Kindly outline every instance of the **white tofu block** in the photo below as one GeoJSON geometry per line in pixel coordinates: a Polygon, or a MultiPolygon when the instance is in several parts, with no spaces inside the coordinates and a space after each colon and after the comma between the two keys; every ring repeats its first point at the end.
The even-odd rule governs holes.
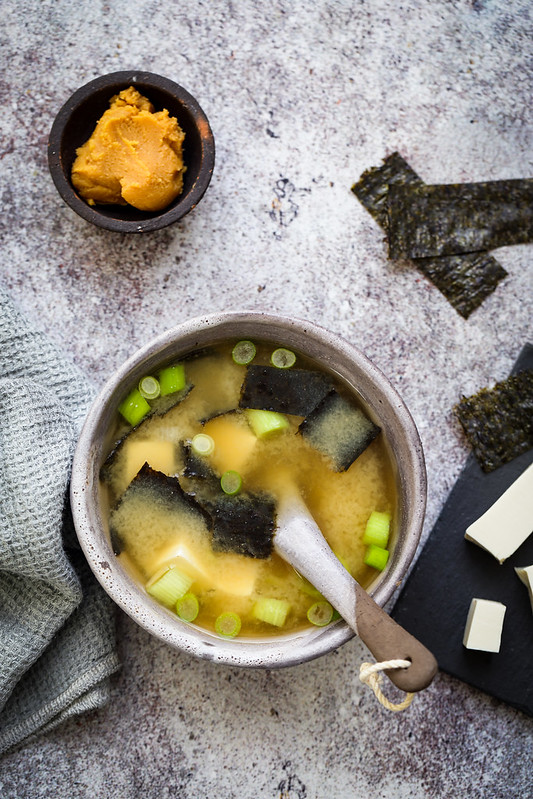
{"type": "Polygon", "coordinates": [[[463,644],[466,648],[495,653],[499,652],[506,606],[499,602],[485,599],[473,598],[471,602],[464,633],[463,644]]]}
{"type": "Polygon", "coordinates": [[[533,612],[533,565],[526,567],[515,567],[515,571],[520,580],[525,584],[528,590],[532,608],[533,612]]]}
{"type": "Polygon", "coordinates": [[[128,484],[132,481],[146,461],[151,468],[171,476],[176,471],[176,447],[171,441],[155,440],[134,440],[126,442],[126,453],[125,478],[128,484]]]}
{"type": "Polygon", "coordinates": [[[485,513],[468,527],[464,537],[486,550],[502,563],[507,558],[514,553],[533,531],[533,464],[527,468],[507,490],[485,513]]]}

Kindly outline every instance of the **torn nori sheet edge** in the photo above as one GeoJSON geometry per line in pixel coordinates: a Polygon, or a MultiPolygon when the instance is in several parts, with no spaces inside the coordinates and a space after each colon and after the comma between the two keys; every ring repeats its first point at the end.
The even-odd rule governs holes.
{"type": "MultiPolygon", "coordinates": [[[[471,253],[467,255],[444,256],[417,259],[414,264],[441,292],[461,316],[466,319],[496,288],[499,281],[506,277],[507,273],[495,258],[487,253],[471,253]]],[[[388,196],[389,186],[417,185],[424,186],[423,181],[399,153],[396,152],[384,159],[382,166],[372,168],[364,172],[357,183],[352,186],[352,192],[387,233],[388,227],[388,196]]]]}
{"type": "Polygon", "coordinates": [[[483,471],[487,473],[510,461],[533,447],[533,369],[521,371],[498,383],[491,389],[484,388],[475,394],[460,401],[454,410],[477,459],[483,471]]]}
{"type": "Polygon", "coordinates": [[[500,247],[526,243],[533,240],[533,180],[529,179],[441,185],[430,185],[410,183],[406,185],[390,184],[387,203],[388,209],[388,228],[389,258],[420,258],[485,251],[500,247]]]}
{"type": "Polygon", "coordinates": [[[242,386],[239,407],[243,409],[261,409],[299,416],[307,416],[329,392],[333,386],[332,381],[325,374],[305,369],[292,368],[288,369],[280,369],[275,367],[251,364],[247,366],[245,379],[242,386]]]}

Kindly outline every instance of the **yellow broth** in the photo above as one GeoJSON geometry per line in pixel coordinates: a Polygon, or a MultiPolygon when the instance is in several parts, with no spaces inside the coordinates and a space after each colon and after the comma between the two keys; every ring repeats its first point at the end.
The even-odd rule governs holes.
{"type": "MultiPolygon", "coordinates": [[[[235,342],[226,342],[184,362],[187,382],[195,386],[179,404],[163,415],[148,418],[126,436],[102,484],[110,508],[116,507],[113,523],[120,528],[121,551],[118,557],[126,569],[144,586],[163,566],[173,564],[194,579],[190,590],[198,597],[200,609],[194,624],[213,632],[217,616],[225,612],[238,613],[242,621],[240,636],[281,635],[310,625],[305,614],[321,595],[274,552],[264,560],[238,554],[213,551],[208,527],[186,513],[164,514],[155,502],[149,509],[130,503],[126,513],[120,506],[119,499],[144,463],[170,476],[177,476],[185,492],[194,492],[195,483],[183,475],[184,459],[183,442],[190,442],[196,433],[209,432],[218,443],[214,453],[205,459],[219,475],[229,468],[240,472],[245,492],[267,492],[276,498],[289,480],[297,487],[330,546],[348,570],[365,587],[378,573],[363,563],[365,548],[362,539],[367,520],[373,510],[388,511],[395,522],[396,490],[390,458],[382,432],[344,473],[334,471],[328,458],[315,450],[296,430],[304,417],[288,416],[291,428],[263,441],[254,437],[238,404],[246,367],[234,364],[230,353],[235,342]],[[291,607],[282,629],[260,621],[252,616],[253,605],[260,596],[287,600],[291,607]]],[[[253,364],[268,364],[274,344],[255,342],[258,350],[253,364]]],[[[315,363],[298,354],[296,367],[322,371],[315,363]]],[[[124,422],[117,421],[116,441],[124,430],[124,422]]],[[[336,390],[346,395],[346,389],[333,378],[336,390]]]]}

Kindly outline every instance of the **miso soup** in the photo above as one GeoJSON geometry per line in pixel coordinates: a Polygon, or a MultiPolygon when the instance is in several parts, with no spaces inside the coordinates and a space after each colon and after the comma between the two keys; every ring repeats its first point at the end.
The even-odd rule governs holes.
{"type": "Polygon", "coordinates": [[[244,342],[228,341],[187,356],[145,377],[120,405],[113,437],[115,444],[101,470],[101,483],[108,500],[110,537],[117,557],[154,598],[183,620],[224,636],[261,636],[288,633],[313,624],[323,626],[339,617],[321,595],[273,550],[277,501],[289,485],[298,490],[338,559],[362,585],[366,587],[387,562],[396,514],[396,492],[391,461],[383,434],[345,385],[300,353],[263,341],[244,342]]]}

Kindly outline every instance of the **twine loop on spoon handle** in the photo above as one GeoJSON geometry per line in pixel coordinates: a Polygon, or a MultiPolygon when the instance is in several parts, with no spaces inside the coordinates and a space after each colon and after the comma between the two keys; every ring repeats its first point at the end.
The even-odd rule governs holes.
{"type": "Polygon", "coordinates": [[[359,679],[370,687],[373,691],[380,704],[390,711],[399,712],[404,710],[409,707],[414,697],[414,693],[407,692],[405,698],[399,703],[393,703],[384,695],[381,689],[382,680],[382,676],[380,672],[391,669],[409,668],[412,661],[397,659],[374,663],[363,662],[360,667],[359,679]]]}

